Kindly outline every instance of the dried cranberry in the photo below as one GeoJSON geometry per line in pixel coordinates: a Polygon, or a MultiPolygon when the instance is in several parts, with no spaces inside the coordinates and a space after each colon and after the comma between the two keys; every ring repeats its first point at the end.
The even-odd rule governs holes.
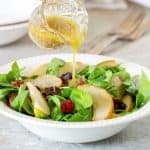
{"type": "Polygon", "coordinates": [[[73,102],[70,100],[66,100],[62,102],[61,105],[61,111],[64,113],[72,113],[74,111],[74,107],[75,107],[73,102]]]}
{"type": "Polygon", "coordinates": [[[81,77],[79,85],[80,84],[81,85],[85,84],[84,78],[83,80],[81,77]]]}
{"type": "Polygon", "coordinates": [[[71,78],[72,80],[72,73],[68,72],[64,74],[62,74],[60,78],[61,78],[64,84],[67,84],[68,83],[71,78]]]}
{"type": "Polygon", "coordinates": [[[126,106],[122,101],[118,100],[114,100],[114,108],[119,110],[123,110],[127,107],[126,106]]]}
{"type": "Polygon", "coordinates": [[[61,95],[61,89],[58,87],[48,87],[50,88],[46,88],[45,87],[44,92],[43,94],[47,96],[50,95],[61,95]]]}
{"type": "Polygon", "coordinates": [[[25,83],[21,80],[17,80],[19,81],[12,82],[11,84],[16,87],[20,87],[21,85],[21,84],[25,83]]]}

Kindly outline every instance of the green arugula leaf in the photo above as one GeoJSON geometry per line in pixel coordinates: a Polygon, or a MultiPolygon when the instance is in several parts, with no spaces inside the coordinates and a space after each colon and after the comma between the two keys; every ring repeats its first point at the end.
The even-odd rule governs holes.
{"type": "Polygon", "coordinates": [[[9,82],[7,76],[7,74],[0,74],[0,83],[8,83],[9,82]]]}
{"type": "Polygon", "coordinates": [[[14,62],[12,65],[11,70],[7,75],[7,79],[10,81],[14,81],[19,80],[19,79],[21,75],[20,76],[21,70],[18,65],[17,62],[14,62]]]}
{"type": "Polygon", "coordinates": [[[16,90],[19,89],[11,84],[7,83],[0,83],[0,89],[7,88],[11,88],[15,90],[16,88],[16,90]]]}
{"type": "Polygon", "coordinates": [[[143,71],[141,77],[140,86],[138,92],[136,96],[136,107],[139,108],[145,104],[149,99],[150,101],[150,82],[147,76],[143,71]]]}
{"type": "Polygon", "coordinates": [[[88,84],[96,86],[103,88],[106,88],[108,86],[108,82],[104,81],[100,79],[91,79],[87,81],[88,84]]]}
{"type": "Polygon", "coordinates": [[[105,67],[95,67],[94,69],[90,74],[88,79],[95,79],[99,78],[104,78],[104,74],[106,72],[105,67]],[[103,77],[102,77],[102,76],[103,76],[103,77]]]}
{"type": "Polygon", "coordinates": [[[24,101],[24,103],[23,101],[20,107],[22,108],[20,108],[20,112],[24,112],[28,114],[33,116],[34,115],[32,101],[28,98],[27,97],[24,101]]]}
{"type": "Polygon", "coordinates": [[[134,77],[132,78],[128,80],[127,80],[123,83],[126,91],[127,92],[131,94],[136,95],[139,87],[138,82],[139,79],[136,77],[134,77]]]}
{"type": "Polygon", "coordinates": [[[92,73],[90,75],[87,82],[92,85],[98,86],[104,88],[106,88],[109,84],[109,83],[111,80],[113,75],[111,70],[106,70],[106,67],[96,67],[92,73]]]}
{"type": "Polygon", "coordinates": [[[21,111],[24,103],[27,98],[28,98],[29,94],[29,93],[26,89],[26,85],[24,85],[22,84],[19,89],[18,95],[17,95],[12,104],[13,109],[18,110],[16,111],[21,111]]]}
{"type": "Polygon", "coordinates": [[[0,74],[0,83],[8,83],[12,81],[15,81],[20,79],[21,75],[20,75],[22,70],[20,69],[17,63],[18,62],[14,62],[11,67],[11,71],[7,72],[9,73],[4,74],[0,74]]]}
{"type": "Polygon", "coordinates": [[[61,67],[63,67],[65,63],[62,59],[54,58],[53,58],[49,64],[47,69],[46,73],[49,74],[57,76],[59,75],[59,71],[61,67]]]}
{"type": "Polygon", "coordinates": [[[118,97],[120,95],[120,91],[118,87],[114,86],[110,86],[110,85],[106,87],[106,90],[110,93],[115,97],[118,97]]]}
{"type": "Polygon", "coordinates": [[[31,76],[21,76],[22,81],[23,80],[31,79],[35,79],[39,76],[38,75],[35,75],[31,76]]]}
{"type": "Polygon", "coordinates": [[[130,78],[130,76],[128,72],[127,73],[125,69],[122,69],[122,70],[116,73],[115,74],[115,75],[119,75],[123,81],[131,79],[130,78]]]}
{"type": "Polygon", "coordinates": [[[18,91],[17,90],[12,88],[6,88],[4,89],[0,89],[0,100],[2,100],[11,93],[14,92],[18,91]]]}
{"type": "Polygon", "coordinates": [[[81,76],[85,78],[88,78],[91,73],[92,73],[95,68],[95,66],[85,66],[77,75],[81,76]]]}
{"type": "Polygon", "coordinates": [[[7,97],[10,93],[14,92],[17,92],[18,90],[18,89],[10,84],[4,83],[0,83],[0,100],[4,100],[2,99],[6,98],[6,95],[7,97]]]}

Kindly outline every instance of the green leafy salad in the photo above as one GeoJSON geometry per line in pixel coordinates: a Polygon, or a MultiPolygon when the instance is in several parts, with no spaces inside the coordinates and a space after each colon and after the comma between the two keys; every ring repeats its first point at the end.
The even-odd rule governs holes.
{"type": "Polygon", "coordinates": [[[39,118],[48,119],[59,121],[75,122],[94,121],[114,118],[124,116],[122,115],[127,115],[136,111],[146,104],[150,98],[150,82],[147,76],[144,72],[141,72],[141,75],[132,77],[119,63],[114,60],[109,60],[101,62],[95,65],[87,65],[80,62],[76,62],[75,68],[76,72],[76,78],[72,80],[72,74],[73,62],[65,62],[64,60],[57,58],[53,58],[48,64],[44,64],[35,69],[31,74],[27,76],[23,76],[23,70],[26,68],[19,68],[17,62],[13,63],[9,72],[4,74],[0,74],[0,100],[7,104],[11,108],[21,113],[35,117],[39,118]]]}

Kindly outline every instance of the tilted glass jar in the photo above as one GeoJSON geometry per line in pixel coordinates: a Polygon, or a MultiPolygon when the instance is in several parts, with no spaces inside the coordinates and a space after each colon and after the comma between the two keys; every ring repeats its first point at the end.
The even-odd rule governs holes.
{"type": "Polygon", "coordinates": [[[36,43],[39,47],[50,48],[56,48],[63,45],[71,45],[72,47],[79,48],[83,42],[87,32],[88,24],[88,17],[87,12],[84,6],[80,0],[43,0],[41,5],[34,10],[30,19],[29,26],[29,35],[35,44],[36,43]]]}

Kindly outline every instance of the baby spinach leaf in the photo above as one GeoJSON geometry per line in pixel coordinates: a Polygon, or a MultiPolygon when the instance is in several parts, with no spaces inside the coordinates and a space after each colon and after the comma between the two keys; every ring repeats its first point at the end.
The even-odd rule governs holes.
{"type": "Polygon", "coordinates": [[[65,62],[61,59],[57,58],[53,58],[49,64],[47,69],[46,73],[49,74],[57,76],[59,75],[59,72],[60,68],[64,66],[65,62]]]}
{"type": "Polygon", "coordinates": [[[72,88],[64,88],[62,91],[61,95],[66,98],[70,98],[71,92],[72,92],[72,88]]]}
{"type": "Polygon", "coordinates": [[[76,122],[91,121],[92,120],[93,112],[92,107],[89,108],[83,109],[82,109],[77,112],[78,113],[73,114],[70,118],[68,117],[70,119],[67,120],[66,118],[66,121],[71,122],[76,122]]]}
{"type": "Polygon", "coordinates": [[[70,98],[74,103],[75,105],[75,109],[78,110],[85,108],[88,108],[92,106],[93,105],[93,101],[91,96],[86,92],[82,90],[78,89],[73,89],[71,93],[70,98]]]}
{"type": "Polygon", "coordinates": [[[66,121],[70,119],[74,114],[69,113],[69,114],[64,115],[61,119],[61,121],[66,121]]]}
{"type": "Polygon", "coordinates": [[[56,96],[48,96],[48,102],[51,109],[51,117],[53,120],[57,120],[58,121],[62,119],[63,116],[64,118],[64,115],[61,111],[61,102],[66,99],[64,97],[55,95],[56,96]]]}
{"type": "Polygon", "coordinates": [[[51,112],[51,118],[54,120],[58,121],[63,120],[61,119],[65,116],[64,115],[61,111],[57,106],[54,106],[51,112]]]}
{"type": "Polygon", "coordinates": [[[140,86],[138,92],[136,96],[136,107],[139,108],[145,104],[150,98],[150,82],[147,76],[143,71],[141,77],[140,86]]]}
{"type": "Polygon", "coordinates": [[[60,108],[61,103],[64,99],[65,101],[65,98],[61,96],[55,95],[53,96],[48,96],[48,102],[51,107],[54,105],[55,105],[60,108]]]}

